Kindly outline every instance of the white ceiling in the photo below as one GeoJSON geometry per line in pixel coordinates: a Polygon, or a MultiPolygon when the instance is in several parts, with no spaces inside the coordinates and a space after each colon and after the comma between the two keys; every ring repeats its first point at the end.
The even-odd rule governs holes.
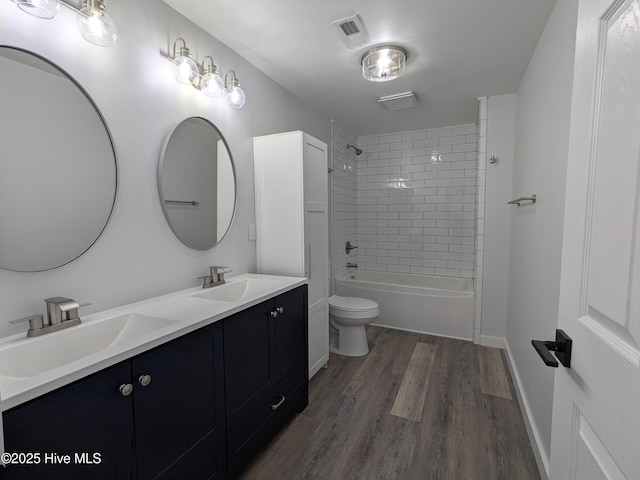
{"type": "MultiPolygon", "coordinates": [[[[168,4],[231,48],[288,90],[346,127],[357,135],[368,135],[472,123],[476,121],[477,97],[505,94],[515,92],[556,0],[239,0],[235,1],[163,0],[168,4]],[[361,76],[360,57],[369,47],[388,42],[403,47],[409,52],[405,75],[397,80],[381,83],[366,82],[361,76]],[[330,22],[353,15],[360,14],[371,39],[370,45],[348,50],[330,22]],[[419,103],[417,107],[389,112],[376,101],[380,96],[413,91],[419,103]]],[[[247,101],[251,102],[251,91],[247,89],[247,101]]]]}

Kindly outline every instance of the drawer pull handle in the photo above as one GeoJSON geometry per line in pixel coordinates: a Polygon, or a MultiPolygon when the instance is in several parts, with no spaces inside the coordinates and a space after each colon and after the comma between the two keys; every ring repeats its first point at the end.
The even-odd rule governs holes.
{"type": "Polygon", "coordinates": [[[275,404],[271,404],[271,408],[272,410],[276,410],[278,408],[283,404],[285,400],[285,396],[284,395],[280,395],[281,399],[276,403],[275,404]]]}
{"type": "Polygon", "coordinates": [[[149,385],[150,384],[152,379],[150,375],[146,374],[145,375],[141,375],[138,379],[139,382],[141,386],[145,387],[149,385]]]}
{"type": "Polygon", "coordinates": [[[119,392],[124,396],[128,396],[133,392],[133,388],[134,388],[132,384],[126,383],[128,384],[121,384],[119,388],[119,392]]]}
{"type": "Polygon", "coordinates": [[[274,310],[270,312],[270,316],[273,318],[277,318],[278,314],[277,308],[276,310],[274,310]]]}
{"type": "Polygon", "coordinates": [[[284,312],[284,307],[281,306],[276,309],[279,314],[283,314],[284,312]]]}

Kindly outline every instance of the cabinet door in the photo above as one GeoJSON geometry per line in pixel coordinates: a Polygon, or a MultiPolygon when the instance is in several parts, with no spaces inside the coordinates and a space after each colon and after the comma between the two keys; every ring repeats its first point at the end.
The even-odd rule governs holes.
{"type": "Polygon", "coordinates": [[[39,463],[28,465],[9,465],[4,469],[0,468],[0,479],[37,480],[87,480],[120,480],[133,478],[133,460],[134,456],[133,433],[132,396],[123,396],[119,390],[119,386],[130,382],[130,368],[127,362],[96,374],[4,413],[4,427],[6,450],[13,453],[39,453],[39,463]],[[65,461],[65,455],[69,455],[69,463],[59,463],[65,461]]]}
{"type": "Polygon", "coordinates": [[[210,469],[210,474],[202,478],[210,478],[219,467],[215,455],[200,456],[224,433],[224,403],[221,324],[217,323],[168,344],[161,346],[132,360],[134,400],[137,470],[137,479],[173,478],[200,457],[199,463],[206,462],[200,471],[210,469]],[[151,380],[145,387],[146,380],[151,380]]]}
{"type": "Polygon", "coordinates": [[[227,422],[228,428],[233,428],[239,423],[245,424],[252,421],[255,416],[263,414],[269,400],[275,397],[275,388],[272,378],[272,331],[270,323],[270,314],[274,307],[273,302],[269,301],[248,309],[224,320],[224,355],[227,422]]]}
{"type": "MultiPolygon", "coordinates": [[[[273,350],[274,359],[273,363],[274,367],[273,377],[276,383],[280,382],[283,378],[297,367],[304,366],[306,373],[307,360],[307,324],[307,285],[281,295],[275,299],[275,309],[279,312],[278,316],[272,318],[275,344],[273,350]]],[[[305,373],[300,380],[305,380],[307,375],[305,373]]]]}

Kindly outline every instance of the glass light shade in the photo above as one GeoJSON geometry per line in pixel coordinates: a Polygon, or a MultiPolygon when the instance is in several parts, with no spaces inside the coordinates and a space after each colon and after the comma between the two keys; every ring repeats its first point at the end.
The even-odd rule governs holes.
{"type": "Polygon", "coordinates": [[[246,101],[246,94],[236,81],[230,86],[225,89],[225,96],[227,104],[235,108],[242,108],[246,101]]]}
{"type": "Polygon", "coordinates": [[[52,19],[57,15],[60,10],[60,0],[13,0],[21,10],[35,17],[43,19],[52,19]]]}
{"type": "Polygon", "coordinates": [[[116,41],[117,35],[117,30],[114,21],[104,12],[104,7],[100,2],[93,0],[85,1],[85,5],[79,12],[77,16],[77,25],[84,39],[93,44],[105,47],[111,46],[116,41]]]}
{"type": "Polygon", "coordinates": [[[399,47],[387,46],[374,48],[365,53],[361,60],[363,77],[368,81],[381,82],[389,81],[398,78],[404,73],[407,54],[405,50],[399,47]]]}
{"type": "Polygon", "coordinates": [[[202,77],[200,85],[201,85],[201,90],[207,95],[213,97],[219,97],[223,95],[224,89],[224,84],[222,79],[220,75],[216,72],[208,72],[202,77]]]}
{"type": "Polygon", "coordinates": [[[199,68],[196,62],[188,55],[182,55],[183,48],[181,51],[181,55],[177,56],[173,61],[173,72],[176,80],[181,83],[193,85],[197,81],[199,74],[199,68]]]}

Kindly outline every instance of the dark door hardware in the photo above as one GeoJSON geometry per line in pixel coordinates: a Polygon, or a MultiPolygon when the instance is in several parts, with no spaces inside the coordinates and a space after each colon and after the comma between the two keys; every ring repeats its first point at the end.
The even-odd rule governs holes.
{"type": "Polygon", "coordinates": [[[558,362],[550,352],[554,352],[556,357],[566,368],[570,368],[571,360],[572,340],[563,330],[557,329],[556,332],[556,340],[554,341],[532,340],[532,345],[547,366],[558,367],[558,362]]]}

